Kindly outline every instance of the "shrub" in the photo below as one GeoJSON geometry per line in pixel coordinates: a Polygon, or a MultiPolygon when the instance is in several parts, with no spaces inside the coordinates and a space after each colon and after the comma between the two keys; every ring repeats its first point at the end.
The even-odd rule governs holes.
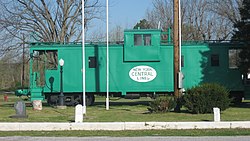
{"type": "Polygon", "coordinates": [[[164,96],[160,97],[158,97],[153,101],[149,103],[150,108],[149,106],[148,110],[152,113],[155,112],[155,113],[164,112],[168,112],[172,110],[174,107],[175,109],[176,103],[176,102],[173,97],[166,96],[162,97],[164,96]]]}
{"type": "Polygon", "coordinates": [[[229,97],[229,91],[224,87],[218,84],[214,83],[207,83],[200,85],[187,90],[185,96],[184,94],[183,99],[184,105],[190,112],[198,114],[212,113],[214,107],[218,107],[222,111],[226,110],[228,108],[231,101],[231,100],[229,97]]]}

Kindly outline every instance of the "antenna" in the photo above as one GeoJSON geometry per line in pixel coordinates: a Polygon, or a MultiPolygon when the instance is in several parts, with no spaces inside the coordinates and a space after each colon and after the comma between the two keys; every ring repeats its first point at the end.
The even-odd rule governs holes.
{"type": "Polygon", "coordinates": [[[161,29],[161,22],[159,20],[158,25],[158,29],[161,29]]]}

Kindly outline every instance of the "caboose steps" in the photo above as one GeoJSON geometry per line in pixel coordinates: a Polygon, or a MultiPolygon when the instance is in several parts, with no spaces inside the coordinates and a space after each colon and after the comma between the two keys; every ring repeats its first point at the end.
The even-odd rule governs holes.
{"type": "Polygon", "coordinates": [[[30,100],[32,101],[37,100],[44,100],[43,91],[43,89],[38,87],[39,88],[34,88],[30,90],[31,96],[30,100]]]}

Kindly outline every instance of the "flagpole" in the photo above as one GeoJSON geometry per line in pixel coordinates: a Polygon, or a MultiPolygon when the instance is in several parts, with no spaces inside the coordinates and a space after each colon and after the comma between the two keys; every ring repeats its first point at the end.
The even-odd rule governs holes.
{"type": "Polygon", "coordinates": [[[108,49],[109,45],[109,25],[108,27],[109,23],[109,16],[108,18],[109,14],[109,4],[108,0],[106,0],[106,31],[107,29],[106,33],[107,31],[106,36],[106,43],[107,41],[106,46],[107,44],[106,48],[107,62],[107,71],[106,69],[107,83],[106,81],[107,85],[107,89],[106,104],[106,110],[109,110],[109,47],[108,49]]]}
{"type": "Polygon", "coordinates": [[[82,0],[82,66],[83,66],[82,70],[83,76],[82,74],[83,84],[82,83],[83,91],[83,113],[85,116],[86,112],[86,92],[85,81],[86,83],[85,76],[85,71],[86,73],[85,68],[85,30],[84,25],[85,23],[84,18],[85,20],[84,9],[84,0],[82,0]]]}
{"type": "Polygon", "coordinates": [[[181,40],[182,42],[181,37],[181,29],[182,31],[181,23],[181,19],[182,21],[181,16],[181,0],[179,0],[179,70],[181,73],[181,40]]]}

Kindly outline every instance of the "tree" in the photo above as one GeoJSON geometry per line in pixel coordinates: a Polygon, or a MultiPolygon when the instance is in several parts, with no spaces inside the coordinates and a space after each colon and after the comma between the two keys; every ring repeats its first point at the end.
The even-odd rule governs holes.
{"type": "MultiPolygon", "coordinates": [[[[233,25],[234,21],[238,19],[239,16],[237,8],[242,4],[242,0],[187,0],[181,1],[182,29],[182,39],[185,40],[227,40],[231,38],[232,34],[233,25]]],[[[173,11],[173,0],[153,0],[153,6],[152,10],[147,11],[146,15],[148,20],[153,27],[157,29],[158,22],[160,21],[162,25],[162,30],[167,30],[168,27],[172,28],[173,18],[172,19],[173,11]]]]}
{"type": "Polygon", "coordinates": [[[241,20],[236,22],[234,26],[235,26],[235,31],[234,35],[232,39],[237,40],[239,40],[250,41],[250,1],[248,0],[244,0],[243,3],[242,7],[240,8],[239,8],[241,19],[241,20]]]}
{"type": "MultiPolygon", "coordinates": [[[[2,84],[7,84],[7,81],[15,83],[18,81],[21,73],[15,73],[19,75],[19,76],[13,75],[11,71],[19,70],[18,64],[21,65],[18,61],[22,54],[22,46],[24,42],[27,46],[28,42],[58,42],[62,43],[69,42],[77,42],[81,41],[82,29],[82,0],[2,0],[0,3],[0,60],[4,59],[1,64],[2,68],[8,67],[5,69],[0,69],[0,74],[4,73],[6,77],[6,80],[4,76],[1,80],[2,84]],[[6,76],[15,78],[15,82],[8,80],[6,76]],[[5,58],[11,54],[13,56],[5,58]],[[25,35],[25,40],[23,39],[23,35],[25,35]]],[[[88,29],[91,21],[101,17],[103,8],[99,0],[84,0],[85,4],[85,26],[86,30],[88,29]]],[[[13,87],[13,84],[7,86],[13,87]]]]}
{"type": "MultiPolygon", "coordinates": [[[[4,10],[6,10],[6,16],[2,17],[1,23],[9,33],[14,36],[18,36],[18,33],[23,32],[28,34],[32,34],[33,38],[37,41],[48,42],[62,42],[79,41],[81,38],[81,26],[82,22],[81,17],[81,8],[82,10],[81,0],[20,0],[8,0],[0,3],[4,6],[4,10]]],[[[85,26],[88,26],[89,22],[93,19],[98,17],[97,13],[100,13],[100,9],[99,0],[85,0],[85,12],[86,16],[84,20],[85,20],[85,26]]]]}
{"type": "Polygon", "coordinates": [[[243,48],[239,55],[240,59],[240,63],[239,67],[242,73],[244,74],[249,73],[250,65],[250,1],[248,0],[243,0],[243,4],[241,8],[239,8],[241,19],[241,20],[236,23],[235,24],[235,30],[234,35],[232,38],[232,40],[239,40],[245,43],[243,48]]]}
{"type": "MultiPolygon", "coordinates": [[[[4,1],[0,1],[1,14],[0,15],[0,56],[7,52],[11,50],[16,50],[17,53],[20,48],[20,44],[24,41],[22,41],[22,35],[25,34],[26,38],[26,43],[31,42],[62,42],[60,43],[69,42],[77,42],[81,41],[82,29],[82,19],[81,15],[82,6],[81,4],[82,0],[6,0],[4,1]]],[[[98,0],[85,0],[85,28],[87,29],[89,26],[91,21],[94,19],[100,18],[103,10],[101,4],[98,0]]]]}
{"type": "Polygon", "coordinates": [[[171,0],[154,0],[152,1],[153,7],[153,9],[146,12],[146,16],[148,21],[152,27],[153,28],[157,28],[159,22],[161,23],[161,27],[163,30],[167,30],[168,27],[172,28],[173,18],[172,19],[173,11],[173,1],[171,0]]]}
{"type": "MultiPolygon", "coordinates": [[[[22,78],[20,77],[22,73],[21,71],[22,69],[22,57],[18,57],[16,60],[12,58],[15,58],[15,52],[13,51],[11,51],[7,53],[0,59],[0,76],[1,74],[0,81],[0,90],[6,90],[16,88],[21,86],[21,80],[22,78]]],[[[27,80],[24,82],[24,86],[27,86],[28,82],[28,76],[29,70],[30,69],[26,68],[24,74],[25,72],[25,78],[23,79],[27,80]]],[[[26,62],[24,63],[27,63],[27,55],[25,58],[26,62]]]]}
{"type": "Polygon", "coordinates": [[[240,18],[239,8],[242,6],[242,1],[244,0],[208,0],[209,6],[210,7],[209,10],[213,11],[213,12],[222,17],[223,17],[232,23],[235,24],[240,18]]]}
{"type": "Polygon", "coordinates": [[[242,5],[243,0],[208,0],[209,8],[210,11],[216,15],[216,19],[215,22],[217,23],[212,25],[215,26],[216,26],[215,29],[218,35],[219,35],[217,39],[222,40],[229,40],[233,35],[233,28],[235,23],[239,20],[240,20],[240,14],[239,9],[242,5]]]}
{"type": "Polygon", "coordinates": [[[144,29],[148,29],[152,28],[151,24],[145,19],[141,19],[143,20],[139,20],[141,21],[139,22],[135,25],[133,29],[139,29],[137,28],[144,29]]]}
{"type": "Polygon", "coordinates": [[[116,26],[112,29],[111,30],[109,35],[111,36],[109,38],[111,39],[108,39],[112,42],[118,42],[123,41],[124,37],[124,33],[123,35],[124,29],[120,26],[118,25],[116,26]]]}

